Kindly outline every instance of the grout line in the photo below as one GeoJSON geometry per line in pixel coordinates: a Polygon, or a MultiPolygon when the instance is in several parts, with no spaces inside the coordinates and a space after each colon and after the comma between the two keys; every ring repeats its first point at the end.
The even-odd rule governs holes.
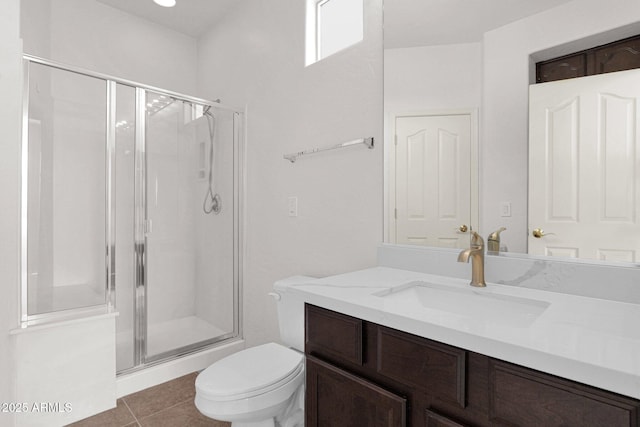
{"type": "Polygon", "coordinates": [[[121,399],[123,403],[129,411],[132,416],[133,416],[134,420],[139,427],[140,425],[139,421],[138,419],[129,406],[124,398],[121,398],[121,399]]]}
{"type": "MultiPolygon", "coordinates": [[[[148,418],[157,414],[167,411],[176,407],[192,400],[192,398],[188,398],[173,405],[162,409],[148,415],[141,419],[143,419],[148,418]]],[[[140,421],[136,419],[136,421],[138,421],[139,422],[140,421]]]]}
{"type": "MultiPolygon", "coordinates": [[[[141,420],[142,420],[171,409],[188,402],[193,400],[195,396],[187,398],[182,401],[178,402],[173,405],[147,415],[144,417],[139,419],[138,417],[126,402],[126,395],[120,398],[127,408],[132,416],[133,416],[135,421],[139,427],[141,427],[141,420]]],[[[160,386],[168,383],[177,380],[178,378],[175,379],[167,382],[167,383],[159,384],[160,386]]],[[[149,389],[147,388],[136,393],[142,392],[149,389]]],[[[192,375],[193,373],[183,375],[185,376],[192,375]]],[[[156,385],[152,387],[157,387],[156,385]]]]}

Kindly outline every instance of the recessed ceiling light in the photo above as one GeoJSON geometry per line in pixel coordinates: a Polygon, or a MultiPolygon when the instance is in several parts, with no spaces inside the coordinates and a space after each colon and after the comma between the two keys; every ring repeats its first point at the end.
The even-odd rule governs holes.
{"type": "Polygon", "coordinates": [[[161,6],[166,7],[172,7],[176,5],[176,0],[154,0],[155,3],[161,6]]]}

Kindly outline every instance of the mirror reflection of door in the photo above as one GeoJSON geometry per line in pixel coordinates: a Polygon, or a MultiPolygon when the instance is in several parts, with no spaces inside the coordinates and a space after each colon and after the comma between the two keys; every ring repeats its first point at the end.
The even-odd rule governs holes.
{"type": "Polygon", "coordinates": [[[471,136],[472,118],[470,114],[450,114],[446,115],[424,115],[396,116],[394,121],[395,131],[395,144],[391,191],[391,201],[395,204],[392,216],[391,238],[394,243],[457,248],[467,247],[469,243],[469,235],[471,204],[470,166],[471,162],[471,136]]]}
{"type": "Polygon", "coordinates": [[[640,144],[639,134],[640,70],[625,71],[534,85],[530,87],[529,200],[529,253],[534,254],[615,261],[636,262],[640,251],[640,226],[636,218],[640,210],[640,144]]]}

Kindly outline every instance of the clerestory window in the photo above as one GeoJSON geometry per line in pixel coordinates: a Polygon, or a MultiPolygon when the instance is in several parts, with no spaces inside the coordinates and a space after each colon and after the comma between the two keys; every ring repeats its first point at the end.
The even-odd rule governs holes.
{"type": "Polygon", "coordinates": [[[306,65],[310,65],[363,40],[364,32],[364,11],[363,0],[307,0],[307,22],[306,65]]]}

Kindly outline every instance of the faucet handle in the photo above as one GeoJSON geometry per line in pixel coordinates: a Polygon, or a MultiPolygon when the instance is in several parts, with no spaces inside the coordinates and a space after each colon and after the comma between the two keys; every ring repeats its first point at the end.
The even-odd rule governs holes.
{"type": "Polygon", "coordinates": [[[504,231],[508,229],[505,227],[500,227],[500,228],[489,235],[488,240],[495,240],[499,241],[500,239],[500,234],[503,230],[504,231]]]}
{"type": "Polygon", "coordinates": [[[500,227],[500,228],[492,233],[488,236],[488,244],[487,249],[489,253],[493,253],[494,254],[500,252],[500,234],[501,232],[506,230],[506,227],[500,227]]]}
{"type": "Polygon", "coordinates": [[[477,232],[473,231],[471,231],[472,236],[471,239],[471,246],[479,247],[480,248],[484,248],[484,240],[477,232]]]}

